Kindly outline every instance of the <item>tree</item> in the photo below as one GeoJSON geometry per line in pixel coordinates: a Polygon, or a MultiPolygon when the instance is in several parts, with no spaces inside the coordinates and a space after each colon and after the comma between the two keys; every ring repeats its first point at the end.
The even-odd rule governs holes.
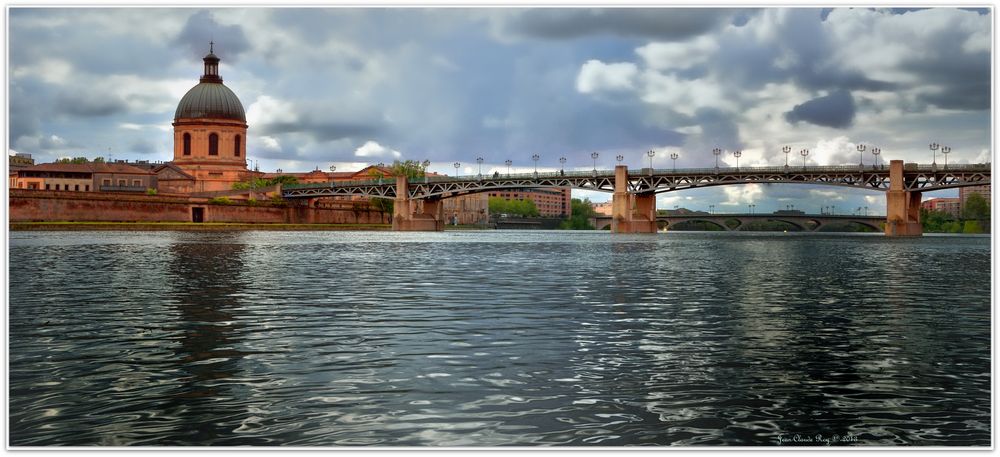
{"type": "Polygon", "coordinates": [[[920,219],[924,232],[947,232],[946,226],[950,222],[954,221],[954,217],[950,214],[942,211],[930,210],[921,207],[920,212],[920,219]]]}
{"type": "Polygon", "coordinates": [[[984,197],[977,193],[973,193],[966,199],[963,210],[963,218],[981,221],[989,218],[989,204],[984,197]]]}
{"type": "Polygon", "coordinates": [[[392,199],[376,197],[372,197],[370,200],[370,204],[372,208],[379,212],[392,214],[394,210],[394,202],[392,199]]]}
{"type": "Polygon", "coordinates": [[[560,229],[577,230],[593,230],[594,226],[590,224],[590,219],[596,216],[596,212],[593,208],[593,205],[588,198],[583,200],[577,199],[571,199],[571,216],[560,224],[560,229]]]}
{"type": "Polygon", "coordinates": [[[93,161],[93,163],[105,163],[105,159],[102,157],[95,157],[93,161]]]}
{"type": "Polygon", "coordinates": [[[508,200],[501,197],[490,197],[488,201],[490,214],[506,214],[521,217],[538,217],[540,213],[535,203],[531,199],[508,200]]]}

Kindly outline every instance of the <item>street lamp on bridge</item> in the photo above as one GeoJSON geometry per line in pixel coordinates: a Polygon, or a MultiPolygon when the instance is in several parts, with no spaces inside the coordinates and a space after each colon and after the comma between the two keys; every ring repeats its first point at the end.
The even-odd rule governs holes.
{"type": "Polygon", "coordinates": [[[713,204],[714,205],[709,205],[710,210],[710,214],[714,214],[715,205],[713,204]]]}
{"type": "MultiPolygon", "coordinates": [[[[675,152],[670,154],[670,156],[673,161],[673,172],[677,173],[676,172],[676,161],[679,156],[679,154],[675,152]]],[[[652,164],[651,167],[652,169],[652,164]]]]}
{"type": "Polygon", "coordinates": [[[803,160],[803,168],[805,171],[806,167],[806,158],[809,154],[809,150],[808,149],[804,149],[800,151],[800,155],[802,156],[803,160]]]}
{"type": "Polygon", "coordinates": [[[620,154],[616,156],[616,161],[620,164],[623,162],[624,158],[624,156],[620,154]]]}
{"type": "Polygon", "coordinates": [[[567,160],[565,157],[561,157],[559,158],[560,166],[560,174],[563,175],[564,173],[564,164],[565,164],[567,160]]]}
{"type": "Polygon", "coordinates": [[[480,156],[476,158],[476,160],[478,164],[478,178],[481,179],[482,177],[482,164],[484,160],[484,158],[480,156]]]}
{"type": "Polygon", "coordinates": [[[874,167],[877,168],[879,163],[878,158],[881,151],[880,148],[874,147],[871,148],[871,152],[873,155],[874,159],[874,167]]]}
{"type": "Polygon", "coordinates": [[[733,152],[733,154],[736,160],[736,171],[739,172],[739,165],[738,163],[740,158],[742,154],[742,150],[737,150],[733,152]]]}
{"type": "Polygon", "coordinates": [[[941,146],[941,151],[944,156],[945,162],[944,168],[947,169],[948,165],[947,160],[947,154],[951,153],[951,148],[947,146],[941,146]]]}
{"type": "Polygon", "coordinates": [[[858,144],[857,147],[858,152],[859,150],[860,164],[859,164],[863,169],[863,159],[864,151],[866,150],[866,146],[863,144],[858,144]]]}
{"type": "Polygon", "coordinates": [[[508,158],[505,162],[505,164],[507,168],[507,176],[509,179],[510,175],[510,168],[512,164],[512,161],[509,159],[508,158]]]}
{"type": "Polygon", "coordinates": [[[540,157],[538,154],[534,154],[533,156],[532,154],[532,159],[534,162],[534,177],[537,179],[538,174],[537,169],[537,161],[538,161],[540,157]]]}
{"type": "Polygon", "coordinates": [[[596,176],[596,162],[599,155],[597,152],[593,152],[591,155],[591,156],[594,161],[594,165],[593,172],[594,176],[596,176]]]}
{"type": "Polygon", "coordinates": [[[646,153],[649,158],[650,166],[650,170],[654,169],[653,168],[652,160],[655,155],[655,151],[654,150],[650,150],[646,153]]]}
{"type": "Polygon", "coordinates": [[[719,161],[719,156],[722,152],[723,151],[719,148],[713,148],[712,152],[716,159],[716,163],[715,166],[716,172],[718,172],[719,166],[718,159],[719,161]]]}
{"type": "Polygon", "coordinates": [[[788,156],[792,149],[791,147],[786,145],[782,149],[782,150],[785,155],[785,169],[787,170],[789,166],[788,165],[788,156]]]}
{"type": "Polygon", "coordinates": [[[939,148],[940,147],[938,143],[932,143],[929,145],[929,149],[932,150],[932,166],[936,166],[936,152],[939,148]]]}
{"type": "Polygon", "coordinates": [[[455,162],[453,165],[456,170],[456,178],[458,175],[459,170],[460,166],[461,166],[459,162],[455,162]]]}
{"type": "Polygon", "coordinates": [[[757,206],[754,204],[748,204],[748,207],[751,215],[755,214],[754,213],[754,208],[757,206]]]}

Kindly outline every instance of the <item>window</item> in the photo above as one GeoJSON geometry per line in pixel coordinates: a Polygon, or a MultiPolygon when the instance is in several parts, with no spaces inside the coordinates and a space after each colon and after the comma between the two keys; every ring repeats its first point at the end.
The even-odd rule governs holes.
{"type": "Polygon", "coordinates": [[[218,155],[218,136],[215,132],[209,135],[209,155],[218,155]]]}
{"type": "Polygon", "coordinates": [[[50,190],[50,184],[46,183],[45,185],[45,189],[48,190],[50,190]]]}
{"type": "Polygon", "coordinates": [[[189,133],[184,133],[183,138],[183,155],[188,156],[186,155],[191,155],[191,137],[189,133]]]}
{"type": "Polygon", "coordinates": [[[118,179],[118,186],[121,187],[125,187],[126,185],[126,180],[124,179],[118,179]]]}
{"type": "Polygon", "coordinates": [[[241,154],[241,138],[240,134],[235,136],[234,156],[239,157],[241,154]]]}
{"type": "Polygon", "coordinates": [[[90,191],[90,187],[89,185],[85,185],[85,191],[89,191],[88,192],[90,191]]]}
{"type": "Polygon", "coordinates": [[[74,191],[79,191],[80,189],[79,190],[79,186],[78,184],[74,186],[74,191]]]}
{"type": "Polygon", "coordinates": [[[140,187],[141,185],[141,181],[137,179],[132,181],[132,186],[135,187],[140,187]]]}
{"type": "Polygon", "coordinates": [[[109,186],[112,184],[111,179],[103,179],[102,181],[102,185],[105,186],[109,186]]]}
{"type": "Polygon", "coordinates": [[[55,190],[60,190],[60,186],[59,184],[55,184],[55,190]]]}

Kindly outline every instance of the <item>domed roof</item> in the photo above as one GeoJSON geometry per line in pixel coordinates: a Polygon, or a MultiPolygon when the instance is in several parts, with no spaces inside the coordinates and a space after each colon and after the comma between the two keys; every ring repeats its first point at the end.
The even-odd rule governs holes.
{"type": "Polygon", "coordinates": [[[201,82],[188,91],[181,100],[175,112],[175,119],[182,119],[209,118],[239,120],[246,123],[245,111],[242,104],[234,92],[220,82],[201,82]]]}

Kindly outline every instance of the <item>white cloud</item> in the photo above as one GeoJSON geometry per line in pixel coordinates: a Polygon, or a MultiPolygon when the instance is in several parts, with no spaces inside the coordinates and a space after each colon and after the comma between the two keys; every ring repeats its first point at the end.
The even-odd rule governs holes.
{"type": "Polygon", "coordinates": [[[708,36],[702,36],[687,42],[670,42],[664,43],[660,42],[650,43],[635,50],[645,62],[646,67],[656,70],[685,69],[706,62],[719,47],[717,41],[708,36]]]}
{"type": "Polygon", "coordinates": [[[589,60],[581,67],[576,80],[576,90],[582,93],[591,93],[603,91],[621,91],[634,89],[634,80],[638,72],[636,65],[632,63],[618,63],[606,64],[598,60],[589,60]]]}
{"type": "Polygon", "coordinates": [[[382,158],[389,157],[397,159],[403,155],[398,151],[385,147],[374,141],[370,140],[363,145],[355,150],[354,155],[357,157],[371,157],[382,158]]]}
{"type": "Polygon", "coordinates": [[[751,184],[724,186],[723,189],[726,200],[720,205],[745,207],[745,205],[753,203],[759,203],[764,195],[763,189],[760,184],[753,183],[751,184]]]}
{"type": "Polygon", "coordinates": [[[299,122],[299,117],[297,111],[292,103],[269,96],[264,95],[257,98],[246,110],[247,124],[254,126],[259,126],[277,123],[288,123],[293,124],[299,122]]]}

